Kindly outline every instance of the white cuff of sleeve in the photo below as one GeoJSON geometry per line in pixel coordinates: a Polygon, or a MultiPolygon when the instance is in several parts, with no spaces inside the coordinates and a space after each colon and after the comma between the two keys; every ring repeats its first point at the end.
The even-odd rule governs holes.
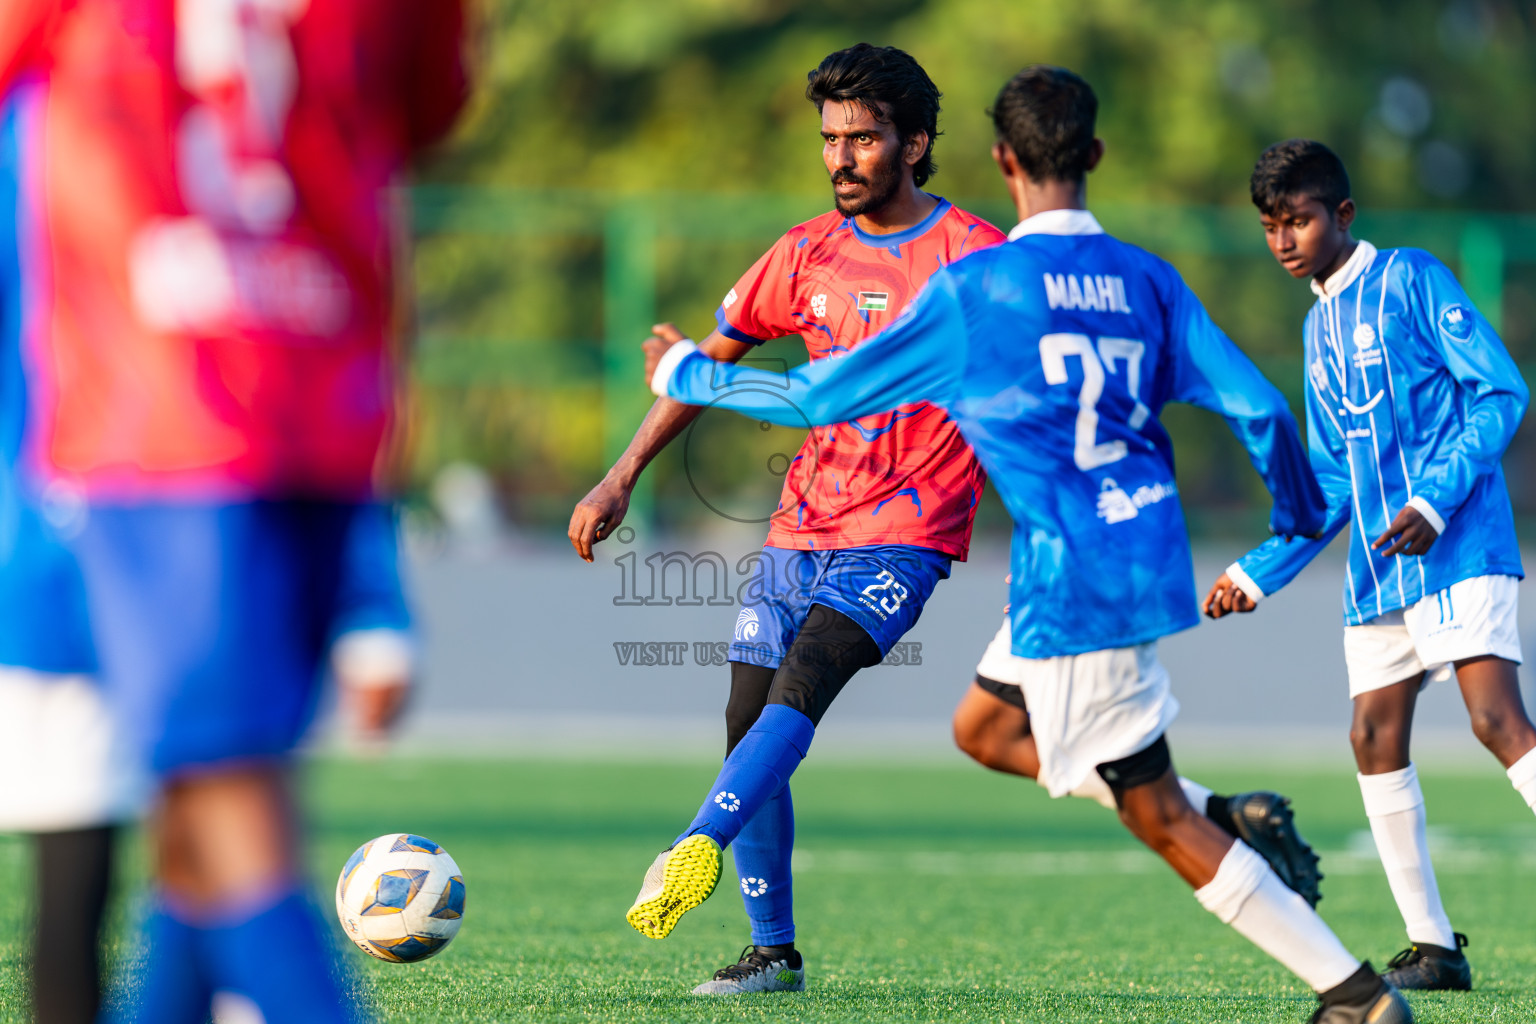
{"type": "Polygon", "coordinates": [[[1438,534],[1443,534],[1446,526],[1445,521],[1429,502],[1421,496],[1416,495],[1409,499],[1408,505],[1421,513],[1438,534]]]}
{"type": "Polygon", "coordinates": [[[1234,563],[1226,569],[1226,574],[1233,583],[1248,596],[1250,600],[1257,604],[1266,596],[1264,592],[1241,567],[1238,563],[1234,563]]]}
{"type": "Polygon", "coordinates": [[[670,347],[660,360],[650,382],[651,391],[659,397],[667,397],[669,383],[679,364],[689,355],[697,351],[697,347],[691,340],[683,339],[670,347]]]}

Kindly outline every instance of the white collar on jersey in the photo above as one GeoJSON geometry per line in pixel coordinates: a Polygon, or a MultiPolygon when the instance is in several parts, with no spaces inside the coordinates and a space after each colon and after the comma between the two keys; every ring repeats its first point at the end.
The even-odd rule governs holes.
{"type": "Polygon", "coordinates": [[[1311,289],[1320,298],[1329,298],[1337,296],[1347,289],[1372,262],[1377,254],[1377,249],[1369,242],[1359,241],[1354,252],[1346,263],[1337,270],[1320,286],[1315,279],[1310,284],[1311,289]]]}
{"type": "Polygon", "coordinates": [[[1007,235],[1009,242],[1029,234],[1072,235],[1089,235],[1104,234],[1103,229],[1092,214],[1084,209],[1054,209],[1035,214],[1016,225],[1007,235]]]}

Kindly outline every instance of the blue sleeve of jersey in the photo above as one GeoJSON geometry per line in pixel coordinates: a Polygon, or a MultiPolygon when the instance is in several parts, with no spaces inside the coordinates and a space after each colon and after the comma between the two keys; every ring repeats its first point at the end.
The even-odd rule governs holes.
{"type": "Polygon", "coordinates": [[[1529,399],[1529,390],[1496,332],[1476,310],[1452,273],[1436,260],[1419,269],[1412,286],[1415,324],[1423,340],[1443,358],[1446,369],[1471,396],[1460,435],[1434,455],[1415,484],[1415,497],[1423,497],[1446,522],[1453,517],[1482,477],[1494,471],[1525,414],[1529,399]]]}
{"type": "Polygon", "coordinates": [[[1174,273],[1170,331],[1174,369],[1171,399],[1196,405],[1222,415],[1248,452],[1251,462],[1274,499],[1270,529],[1280,536],[1314,535],[1324,524],[1324,500],[1302,444],[1297,426],[1283,396],[1211,319],[1199,300],[1174,273]]]}
{"type": "Polygon", "coordinates": [[[889,327],[854,347],[850,353],[805,364],[784,373],[716,362],[696,351],[680,362],[667,384],[668,397],[687,404],[716,406],[780,425],[799,427],[840,423],[922,400],[944,406],[953,399],[964,362],[967,329],[952,275],[940,271],[889,327]]]}
{"type": "Polygon", "coordinates": [[[1309,381],[1305,398],[1308,423],[1308,448],[1311,465],[1326,500],[1325,522],[1320,537],[1273,537],[1240,559],[1237,564],[1261,592],[1260,596],[1274,593],[1292,581],[1333,539],[1351,518],[1352,492],[1343,439],[1327,408],[1318,399],[1315,387],[1309,381]]]}

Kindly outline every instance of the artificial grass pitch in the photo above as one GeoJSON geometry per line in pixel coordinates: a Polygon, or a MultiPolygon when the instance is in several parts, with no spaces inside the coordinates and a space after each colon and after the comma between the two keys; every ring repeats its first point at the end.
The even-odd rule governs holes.
{"type": "MultiPolygon", "coordinates": [[[[1122,830],[1111,813],[1083,800],[1049,801],[1037,786],[967,765],[819,763],[814,757],[796,774],[798,943],[808,966],[808,992],[713,999],[688,994],[748,944],[747,926],[730,864],[711,900],[687,915],[664,942],[632,932],[623,919],[651,859],[691,817],[718,765],[447,760],[364,763],[322,760],[307,771],[313,862],[327,916],[335,873],[357,844],[382,832],[411,831],[443,843],[464,871],[469,891],[463,931],[444,954],[413,967],[375,963],[347,946],[349,966],[385,1021],[974,1021],[1301,1022],[1316,1006],[1305,986],[1199,907],[1184,883],[1122,830]]],[[[1471,935],[1475,992],[1411,996],[1421,1022],[1536,1020],[1536,822],[1490,760],[1485,769],[1423,773],[1442,891],[1455,926],[1471,935]]],[[[1220,791],[1272,787],[1293,796],[1302,833],[1323,853],[1323,914],[1351,949],[1381,966],[1407,942],[1369,836],[1352,776],[1231,766],[1190,773],[1220,791]]],[[[25,1020],[17,942],[29,882],[21,843],[0,842],[0,867],[10,899],[0,899],[0,1020],[25,1020]]],[[[133,952],[120,938],[116,955],[132,960],[133,952]]]]}

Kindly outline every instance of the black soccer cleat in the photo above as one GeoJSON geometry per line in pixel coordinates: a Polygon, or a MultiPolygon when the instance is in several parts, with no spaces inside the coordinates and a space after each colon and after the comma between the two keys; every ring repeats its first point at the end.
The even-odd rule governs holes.
{"type": "Polygon", "coordinates": [[[1284,884],[1302,896],[1314,909],[1321,899],[1320,882],[1324,876],[1319,869],[1319,857],[1297,831],[1289,799],[1273,792],[1255,791],[1227,797],[1212,796],[1208,802],[1207,815],[1230,834],[1246,843],[1264,858],[1284,884]]]}
{"type": "Polygon", "coordinates": [[[1469,943],[1465,934],[1453,932],[1456,949],[1449,949],[1430,944],[1415,944],[1399,953],[1389,961],[1389,971],[1383,976],[1398,989],[1423,991],[1442,990],[1468,991],[1472,988],[1470,964],[1461,950],[1469,943]]]}
{"type": "Polygon", "coordinates": [[[1410,1006],[1398,990],[1383,977],[1377,975],[1369,962],[1364,962],[1355,974],[1339,985],[1320,995],[1320,1005],[1309,1020],[1309,1024],[1412,1024],[1414,1018],[1410,1006]]]}

